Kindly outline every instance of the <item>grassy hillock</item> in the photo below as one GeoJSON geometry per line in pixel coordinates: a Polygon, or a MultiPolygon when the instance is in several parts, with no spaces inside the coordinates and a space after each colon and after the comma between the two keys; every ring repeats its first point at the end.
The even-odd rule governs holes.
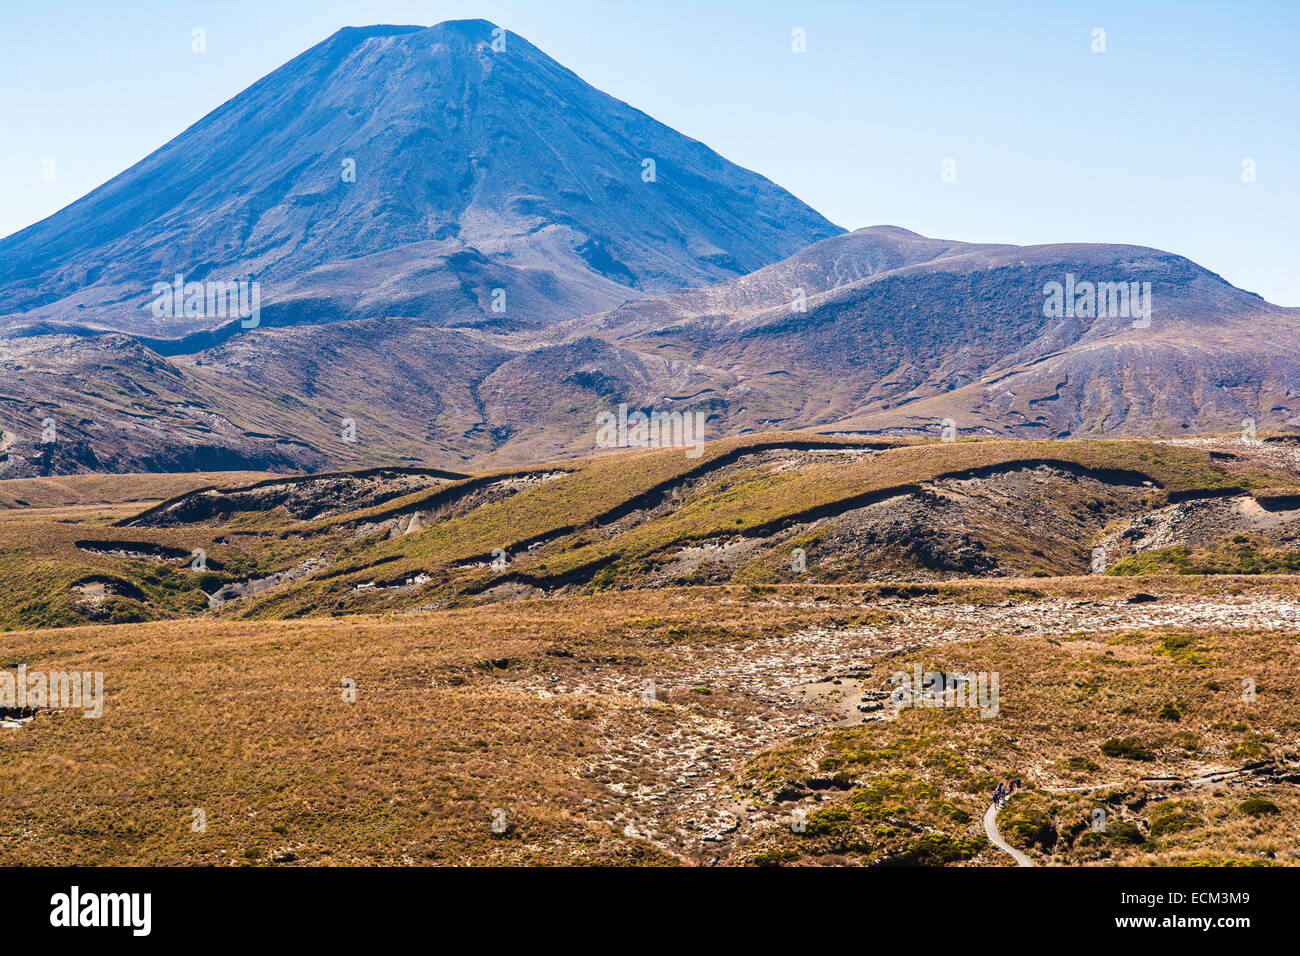
{"type": "MultiPolygon", "coordinates": [[[[227,510],[151,527],[152,510],[139,507],[169,493],[183,518],[186,492],[198,485],[234,488],[244,476],[85,476],[0,482],[0,502],[28,502],[0,513],[0,627],[57,626],[88,621],[156,619],[202,612],[208,595],[223,585],[289,572],[292,580],[227,605],[219,614],[268,618],[378,611],[489,600],[524,594],[732,581],[759,584],[793,583],[792,554],[799,547],[812,557],[807,579],[845,583],[891,578],[1086,574],[1088,549],[1111,521],[1200,496],[1259,494],[1273,505],[1288,501],[1297,479],[1290,472],[1203,449],[1142,441],[879,440],[773,433],[711,442],[697,459],[675,449],[613,453],[532,468],[503,469],[376,496],[379,503],[347,508],[330,497],[339,480],[326,475],[293,479],[295,500],[317,494],[323,518],[299,519],[278,498],[259,507],[256,483],[227,510]],[[187,566],[195,548],[207,553],[209,572],[192,575],[187,566]],[[89,603],[79,589],[86,583],[106,585],[112,594],[89,603]],[[908,503],[907,525],[892,517],[894,500],[908,503]]],[[[1216,555],[1142,554],[1119,564],[1113,573],[1291,573],[1297,569],[1294,553],[1239,550],[1216,555]]]]}

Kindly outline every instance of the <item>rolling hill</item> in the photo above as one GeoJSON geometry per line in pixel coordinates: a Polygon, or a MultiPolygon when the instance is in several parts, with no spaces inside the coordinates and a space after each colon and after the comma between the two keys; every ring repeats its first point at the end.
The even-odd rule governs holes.
{"type": "Polygon", "coordinates": [[[618,407],[705,413],[707,439],[788,427],[831,433],[937,435],[946,419],[957,434],[1044,438],[1239,432],[1250,418],[1260,431],[1295,431],[1300,410],[1300,321],[1296,310],[1275,307],[1180,256],[1141,247],[1105,245],[992,246],[928,239],[895,227],[875,227],[819,241],[784,260],[723,283],[633,301],[611,310],[534,327],[502,325],[439,327],[414,318],[375,318],[249,331],[191,355],[166,357],[123,334],[38,336],[0,341],[8,417],[10,441],[0,468],[14,476],[94,470],[319,469],[374,464],[473,467],[528,464],[595,451],[597,416],[618,407]],[[1150,315],[1046,316],[1044,288],[1067,277],[1149,289],[1150,315]],[[60,423],[59,443],[37,441],[45,419],[60,423]],[[343,441],[343,422],[351,419],[355,441],[343,441]]]}

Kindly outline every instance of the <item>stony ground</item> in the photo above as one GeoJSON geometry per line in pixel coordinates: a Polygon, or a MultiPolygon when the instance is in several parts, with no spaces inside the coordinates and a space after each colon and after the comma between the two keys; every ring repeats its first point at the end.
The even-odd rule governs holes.
{"type": "MultiPolygon", "coordinates": [[[[782,741],[830,727],[894,719],[885,685],[892,668],[877,666],[880,659],[996,635],[1031,636],[1115,634],[1129,632],[1266,630],[1300,635],[1300,598],[1249,593],[1212,598],[1135,592],[1129,595],[1076,599],[927,604],[901,598],[844,602],[842,608],[861,611],[871,621],[859,625],[803,628],[762,640],[710,648],[675,647],[672,662],[654,679],[631,675],[616,663],[584,673],[581,683],[568,683],[544,672],[518,682],[518,687],[546,698],[651,700],[665,693],[669,703],[705,691],[731,702],[726,713],[693,717],[666,733],[657,728],[621,740],[606,759],[587,768],[607,783],[609,796],[598,801],[603,818],[690,860],[720,863],[753,828],[789,819],[789,807],[761,806],[737,795],[735,776],[751,756],[782,741]]],[[[795,605],[824,610],[827,602],[808,600],[795,605]]]]}
{"type": "MultiPolygon", "coordinates": [[[[1004,698],[1018,702],[1005,720],[936,725],[920,736],[995,768],[1015,766],[1038,795],[1155,775],[1212,777],[1246,763],[1225,748],[1283,748],[1300,723],[1273,694],[1300,636],[1300,577],[1259,577],[1214,580],[1082,578],[959,582],[927,587],[835,586],[659,589],[401,615],[250,622],[180,621],[6,633],[0,637],[0,658],[14,666],[103,670],[107,697],[101,721],[50,708],[0,728],[0,861],[11,863],[368,863],[747,862],[788,834],[792,811],[833,807],[884,773],[918,771],[906,752],[840,777],[816,769],[838,734],[858,735],[848,755],[854,760],[918,715],[889,705],[890,675],[915,663],[942,670],[1002,670],[1004,698]],[[1132,766],[1104,760],[1092,779],[1060,771],[1058,740],[1088,754],[1132,721],[1115,708],[1130,701],[1144,714],[1169,696],[1202,708],[1177,727],[1206,735],[1201,753],[1132,766]],[[1194,699],[1207,676],[1237,682],[1245,660],[1259,677],[1266,709],[1231,731],[1209,730],[1223,707],[1194,699]],[[1192,691],[1126,684],[1128,669],[1155,660],[1152,673],[1183,681],[1192,691]],[[1199,634],[1192,656],[1159,657],[1165,634],[1199,634]],[[1097,695],[1120,698],[1092,730],[1078,732],[1097,695]],[[1084,659],[1111,662],[1099,691],[1078,676],[1084,659]],[[210,826],[203,835],[188,832],[192,809],[203,808],[210,826]],[[503,835],[488,828],[498,808],[511,823],[503,835]],[[1081,685],[1062,711],[1049,698],[1081,685]],[[339,699],[344,679],[355,682],[355,702],[339,699]],[[1032,657],[1036,666],[1018,683],[1017,664],[1032,657]]],[[[977,775],[952,799],[979,814],[985,786],[977,775]]],[[[914,817],[880,832],[932,833],[936,823],[914,817]]],[[[1265,835],[1241,836],[1237,853],[1274,852],[1265,835]]],[[[968,862],[1000,866],[997,851],[972,842],[968,862]]],[[[816,857],[822,862],[863,862],[838,852],[816,857]]]]}

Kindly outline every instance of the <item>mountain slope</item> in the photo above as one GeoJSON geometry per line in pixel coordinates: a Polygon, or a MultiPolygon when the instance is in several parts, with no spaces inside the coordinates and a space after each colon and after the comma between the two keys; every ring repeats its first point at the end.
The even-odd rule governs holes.
{"type": "Polygon", "coordinates": [[[1300,427],[1300,311],[1275,307],[1175,253],[1110,243],[1012,246],[933,239],[890,225],[844,233],[780,189],[586,84],[520,38],[477,20],[431,26],[345,29],[245,91],[138,165],[62,212],[0,243],[0,474],[19,477],[90,470],[323,469],[373,464],[516,465],[593,452],[599,416],[619,408],[703,412],[707,439],[777,428],[870,433],[935,433],[946,419],[960,433],[1030,437],[1239,431],[1249,418],[1262,430],[1300,427]],[[179,270],[191,281],[253,276],[264,290],[261,328],[210,315],[154,317],[151,290],[179,270]],[[1125,310],[1052,308],[1048,289],[1080,282],[1130,292],[1125,310]]]}
{"type": "Polygon", "coordinates": [[[780,427],[832,432],[937,434],[945,418],[962,434],[1044,437],[1239,432],[1250,417],[1261,431],[1295,430],[1300,417],[1300,313],[1271,305],[1181,257],[1151,249],[1114,245],[984,246],[928,239],[895,227],[875,227],[821,241],[780,262],[725,283],[631,302],[616,309],[543,327],[509,321],[438,329],[419,319],[349,319],[322,326],[254,329],[196,353],[165,358],[126,336],[41,336],[0,342],[0,474],[22,476],[85,470],[318,469],[382,463],[453,468],[530,463],[595,451],[597,417],[621,405],[661,411],[704,411],[706,439],[780,427]],[[1044,314],[1044,286],[1066,275],[1151,284],[1150,325],[1119,316],[1053,318],[1044,314]],[[45,419],[58,423],[58,444],[39,442],[45,419]],[[356,442],[343,440],[344,420],[353,419],[356,442]]]}
{"type": "Polygon", "coordinates": [[[543,321],[597,311],[637,296],[742,275],[840,230],[787,192],[585,83],[516,34],[505,34],[505,49],[493,50],[494,26],[484,21],[452,21],[428,28],[383,26],[344,29],[253,85],[132,168],[55,215],[0,242],[0,330],[110,329],[162,339],[233,324],[215,316],[155,317],[152,286],[181,273],[190,281],[254,278],[261,284],[264,325],[388,315],[418,317],[443,326],[491,318],[492,289],[505,288],[506,316],[543,321]],[[655,182],[643,182],[644,160],[655,161],[655,182]]]}
{"type": "Polygon", "coordinates": [[[877,432],[892,429],[937,431],[943,418],[953,418],[962,432],[1054,437],[1085,434],[1171,434],[1240,428],[1243,418],[1255,418],[1259,428],[1284,426],[1300,412],[1300,312],[1271,305],[1178,255],[1141,247],[1099,244],[981,246],[927,239],[894,227],[875,227],[822,241],[790,258],[737,280],[626,304],[610,312],[561,324],[546,332],[553,344],[512,359],[509,380],[529,379],[536,366],[554,383],[598,379],[601,387],[563,400],[587,410],[602,403],[661,408],[707,406],[712,436],[780,426],[877,432]],[[1067,278],[1150,287],[1150,315],[1048,315],[1044,289],[1067,278]],[[643,371],[649,357],[666,369],[648,388],[643,371]]]}

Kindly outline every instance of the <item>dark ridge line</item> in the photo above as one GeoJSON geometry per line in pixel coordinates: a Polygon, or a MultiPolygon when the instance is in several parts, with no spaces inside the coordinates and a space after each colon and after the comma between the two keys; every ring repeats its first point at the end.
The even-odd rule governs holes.
{"type": "Polygon", "coordinates": [[[109,572],[95,572],[83,575],[70,583],[69,588],[75,588],[89,584],[99,584],[110,585],[117,589],[112,595],[123,597],[132,600],[148,603],[150,598],[134,583],[109,572]]]}
{"type": "Polygon", "coordinates": [[[774,450],[787,449],[796,451],[830,449],[862,449],[880,451],[904,446],[894,442],[840,442],[808,440],[762,442],[731,450],[673,478],[667,479],[597,516],[581,526],[594,528],[615,521],[644,506],[652,499],[661,497],[675,486],[731,464],[748,455],[774,450]]]}
{"type": "MultiPolygon", "coordinates": [[[[854,443],[804,441],[765,443],[731,451],[675,478],[665,481],[579,526],[565,526],[506,547],[507,553],[524,550],[534,545],[616,520],[648,503],[651,498],[660,497],[672,486],[733,463],[746,454],[783,448],[806,450],[825,448],[867,448],[871,450],[885,450],[902,446],[895,443],[854,443]]],[[[1149,481],[1158,488],[1162,487],[1154,479],[1140,472],[1118,469],[1090,469],[1076,463],[1053,459],[1027,459],[940,474],[926,481],[990,476],[999,472],[1028,466],[1051,465],[1079,476],[1113,475],[1121,480],[1115,482],[1136,485],[1149,481]]],[[[829,515],[875,503],[889,497],[919,491],[921,485],[913,483],[879,490],[819,506],[811,511],[830,509],[829,515]]],[[[742,538],[765,533],[768,526],[782,523],[801,523],[806,520],[801,512],[749,529],[736,531],[742,538]]],[[[482,553],[461,559],[456,565],[461,566],[491,560],[491,553],[482,553]]],[[[681,540],[698,540],[713,537],[713,533],[686,536],[681,540]]]]}
{"type": "MultiPolygon", "coordinates": [[[[631,512],[650,505],[651,501],[661,499],[672,487],[731,464],[749,454],[781,449],[802,450],[835,449],[853,449],[884,450],[903,446],[890,442],[873,442],[853,443],[810,440],[765,442],[734,449],[677,476],[663,481],[579,525],[566,525],[505,546],[507,554],[518,552],[580,530],[595,529],[618,520],[631,512]]],[[[492,560],[492,552],[471,555],[458,560],[456,566],[463,566],[492,560]]]]}
{"type": "Polygon", "coordinates": [[[445,504],[451,503],[480,488],[505,480],[561,470],[572,472],[562,468],[530,468],[521,470],[472,477],[468,476],[454,484],[434,490],[428,497],[406,505],[396,506],[366,517],[348,518],[329,525],[325,528],[296,531],[291,528],[289,533],[300,533],[307,537],[323,533],[335,527],[355,527],[361,524],[382,521],[445,504]],[[447,497],[452,501],[442,501],[447,497]]]}
{"type": "Polygon", "coordinates": [[[281,484],[294,484],[323,479],[346,478],[366,478],[387,472],[408,475],[424,475],[452,480],[462,480],[472,476],[437,468],[425,468],[412,466],[380,465],[357,470],[349,470],[293,475],[266,479],[247,485],[224,489],[218,488],[212,489],[222,493],[230,493],[249,490],[281,484]]]}
{"type": "MultiPolygon", "coordinates": [[[[967,480],[971,478],[984,478],[1024,468],[1053,467],[1079,477],[1090,477],[1112,484],[1140,487],[1146,482],[1163,491],[1163,486],[1151,476],[1130,469],[1093,468],[1073,462],[1047,458],[1008,461],[942,473],[924,481],[886,487],[821,505],[749,528],[727,533],[747,538],[770,535],[795,525],[830,517],[901,495],[920,492],[923,484],[944,480],[967,480]]],[[[620,552],[553,576],[530,575],[523,572],[509,573],[475,585],[463,593],[478,594],[497,584],[512,581],[529,584],[545,591],[569,583],[576,583],[575,576],[588,569],[593,573],[622,558],[620,552]]],[[[1243,492],[1239,489],[1191,489],[1180,492],[1166,492],[1167,501],[1178,495],[1182,501],[1200,497],[1219,497],[1243,492]]],[[[685,536],[682,541],[702,540],[718,535],[716,531],[711,533],[685,536]]],[[[490,554],[462,560],[461,565],[490,559],[490,554]]],[[[557,537],[578,529],[570,528],[553,532],[557,537]]]]}
{"type": "Polygon", "coordinates": [[[1219,488],[1187,489],[1167,493],[1167,500],[1169,504],[1177,504],[1192,500],[1200,500],[1233,497],[1250,494],[1245,488],[1238,486],[1227,486],[1219,488]]]}
{"type": "Polygon", "coordinates": [[[618,560],[622,555],[616,554],[606,556],[554,575],[534,575],[524,571],[512,572],[468,585],[461,593],[470,596],[476,596],[491,588],[508,583],[520,583],[535,587],[548,593],[552,590],[570,584],[585,583],[590,581],[594,574],[618,560]]]}
{"type": "Polygon", "coordinates": [[[790,526],[833,516],[904,494],[919,493],[923,484],[946,480],[965,480],[973,478],[985,478],[1024,468],[1053,467],[1078,477],[1090,477],[1107,483],[1140,486],[1147,481],[1157,488],[1163,488],[1155,479],[1141,472],[1126,469],[1092,468],[1074,462],[1047,458],[1033,458],[1002,462],[938,474],[921,482],[914,482],[878,489],[833,502],[829,502],[748,528],[738,529],[735,533],[742,537],[754,537],[772,534],[790,526]]]}
{"type": "MultiPolygon", "coordinates": [[[[443,504],[442,496],[458,492],[465,494],[499,480],[533,475],[545,470],[566,470],[561,466],[549,469],[536,467],[489,475],[471,476],[439,469],[418,468],[407,466],[376,466],[358,471],[341,471],[265,479],[249,485],[226,488],[207,486],[174,497],[136,515],[114,523],[113,527],[127,527],[143,521],[188,498],[212,492],[227,494],[287,483],[299,483],[325,478],[364,477],[383,472],[396,472],[402,474],[426,474],[464,483],[437,490],[434,495],[416,504],[396,507],[365,518],[338,522],[327,527],[355,525],[365,521],[382,521],[428,507],[443,504]]],[[[898,446],[896,442],[843,442],[804,440],[791,442],[764,442],[733,450],[708,461],[677,477],[668,479],[609,511],[595,517],[580,527],[595,527],[618,519],[638,508],[644,499],[663,493],[677,483],[695,478],[711,470],[731,464],[744,455],[783,448],[795,450],[850,449],[886,450],[898,446]]],[[[508,549],[522,549],[555,536],[557,532],[548,532],[513,544],[508,549]]],[[[466,563],[484,559],[481,554],[462,559],[466,563]]],[[[576,527],[568,526],[558,534],[571,533],[576,527]]],[[[308,536],[322,532],[314,529],[303,533],[308,536]]]]}
{"type": "Polygon", "coordinates": [[[193,552],[185,549],[154,542],[108,539],[80,539],[73,542],[75,548],[85,551],[108,553],[115,550],[136,552],[157,556],[161,558],[189,558],[193,552]]]}
{"type": "Polygon", "coordinates": [[[364,478],[386,472],[409,475],[417,474],[457,481],[466,479],[471,476],[442,469],[422,468],[411,466],[376,466],[356,471],[340,471],[295,475],[266,479],[247,485],[229,487],[205,486],[176,496],[137,514],[114,523],[112,527],[128,527],[153,516],[191,497],[211,493],[226,495],[282,484],[298,484],[316,480],[353,477],[364,478]]]}
{"type": "Polygon", "coordinates": [[[328,580],[345,575],[370,570],[381,565],[404,559],[406,554],[384,556],[364,565],[355,565],[339,568],[323,568],[320,573],[310,576],[305,580],[318,581],[328,580]]]}
{"type": "Polygon", "coordinates": [[[1255,501],[1263,508],[1268,511],[1282,511],[1300,509],[1300,492],[1279,495],[1259,494],[1252,495],[1255,501]]]}
{"type": "MultiPolygon", "coordinates": [[[[404,586],[407,580],[422,574],[427,576],[432,580],[436,577],[425,566],[406,570],[393,577],[374,579],[375,590],[380,592],[404,586]]],[[[447,583],[444,574],[443,579],[438,581],[439,585],[447,583]]]]}
{"type": "MultiPolygon", "coordinates": [[[[518,541],[502,548],[508,554],[525,552],[535,546],[573,533],[591,525],[568,525],[539,534],[531,538],[518,541]]],[[[456,569],[465,568],[471,565],[492,560],[494,556],[493,552],[486,552],[459,559],[452,567],[456,569]]]]}

